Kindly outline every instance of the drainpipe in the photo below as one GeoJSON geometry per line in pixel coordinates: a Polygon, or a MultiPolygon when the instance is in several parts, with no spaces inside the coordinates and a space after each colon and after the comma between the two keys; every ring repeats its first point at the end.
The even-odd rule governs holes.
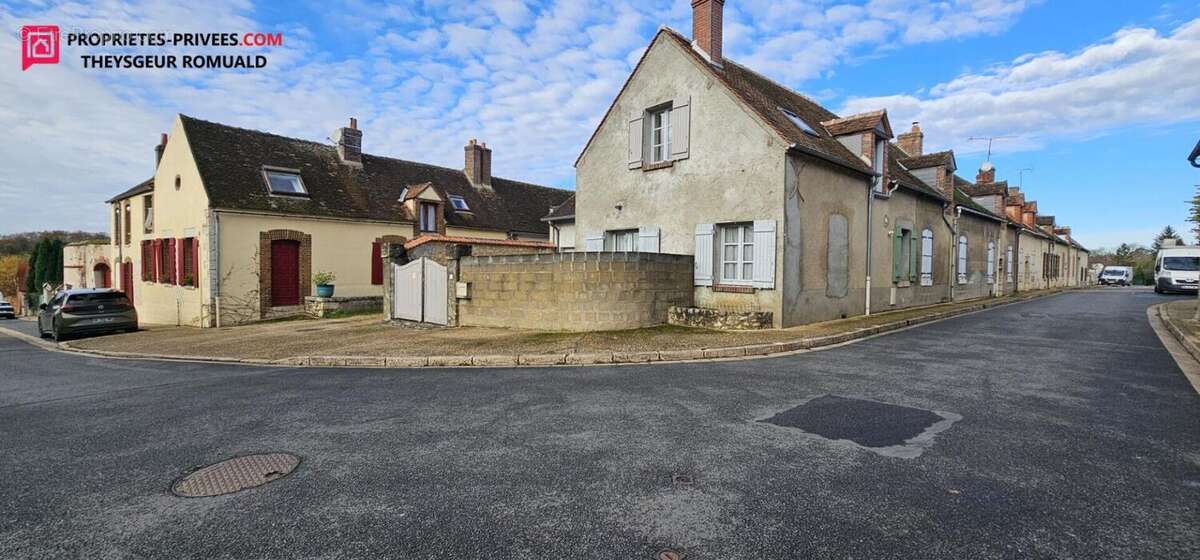
{"type": "Polygon", "coordinates": [[[872,264],[873,212],[874,189],[873,181],[869,181],[867,191],[867,225],[866,246],[865,307],[865,316],[871,316],[871,300],[872,280],[871,276],[872,264]]]}
{"type": "Polygon", "coordinates": [[[220,236],[219,213],[209,210],[209,248],[210,262],[209,287],[215,327],[219,329],[221,325],[220,292],[220,255],[219,246],[220,236]]]}

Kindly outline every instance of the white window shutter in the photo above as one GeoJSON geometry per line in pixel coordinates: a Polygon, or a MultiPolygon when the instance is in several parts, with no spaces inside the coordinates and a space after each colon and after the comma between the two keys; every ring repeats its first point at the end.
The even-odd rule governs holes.
{"type": "Polygon", "coordinates": [[[713,261],[714,253],[713,245],[714,239],[714,224],[697,224],[695,232],[694,279],[694,285],[701,286],[712,286],[714,269],[713,261]]]}
{"type": "Polygon", "coordinates": [[[670,116],[670,146],[671,150],[670,159],[675,160],[685,159],[689,157],[690,115],[690,97],[683,97],[674,101],[670,116]]]}
{"type": "Polygon", "coordinates": [[[753,284],[755,288],[766,289],[773,289],[775,281],[776,235],[776,220],[756,220],[753,225],[754,246],[753,271],[753,284]]]}
{"type": "Polygon", "coordinates": [[[585,238],[585,251],[590,252],[602,252],[604,245],[604,233],[589,233],[585,238]]]}
{"type": "Polygon", "coordinates": [[[628,124],[628,155],[627,160],[629,169],[636,169],[641,167],[643,162],[643,118],[639,116],[630,120],[628,124]]]}
{"type": "Polygon", "coordinates": [[[660,252],[660,229],[656,227],[644,227],[639,230],[639,236],[638,251],[645,253],[656,253],[660,252]]]}

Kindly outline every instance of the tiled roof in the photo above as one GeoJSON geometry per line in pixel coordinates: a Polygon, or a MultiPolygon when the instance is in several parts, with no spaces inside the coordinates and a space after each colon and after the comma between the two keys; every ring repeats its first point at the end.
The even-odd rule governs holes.
{"type": "Polygon", "coordinates": [[[1051,215],[1047,215],[1045,216],[1038,216],[1035,223],[1039,225],[1044,225],[1053,226],[1055,223],[1055,217],[1051,215]]]}
{"type": "Polygon", "coordinates": [[[946,198],[939,190],[916,177],[899,164],[899,160],[896,156],[896,152],[892,150],[888,150],[889,156],[889,171],[890,179],[895,181],[899,184],[910,189],[945,202],[946,198]]]}
{"type": "Polygon", "coordinates": [[[999,182],[975,184],[963,188],[969,195],[973,196],[1006,195],[1008,187],[1007,181],[999,181],[999,182]]]}
{"type": "Polygon", "coordinates": [[[445,205],[445,220],[449,226],[532,233],[548,233],[548,226],[540,220],[548,208],[561,203],[572,194],[568,191],[493,177],[491,190],[473,187],[461,170],[362,153],[362,168],[355,168],[341,163],[334,146],[205,121],[181,115],[185,132],[212,207],[220,209],[249,210],[283,214],[404,222],[414,221],[398,198],[405,187],[431,183],[443,197],[455,195],[465,198],[470,212],[455,212],[450,205],[445,205]],[[262,174],[263,166],[298,169],[308,194],[304,197],[270,196],[262,174]]]}
{"type": "Polygon", "coordinates": [[[892,137],[891,129],[886,119],[886,111],[882,110],[868,112],[825,121],[821,123],[829,133],[836,136],[840,135],[874,130],[878,127],[883,128],[888,139],[892,137]]]}
{"type": "Polygon", "coordinates": [[[107,200],[106,203],[110,203],[153,191],[154,185],[154,178],[152,177],[107,200]]]}
{"type": "Polygon", "coordinates": [[[713,66],[691,47],[690,41],[673,30],[664,27],[660,33],[674,41],[724,84],[748,107],[786,141],[794,145],[801,151],[812,153],[850,169],[871,175],[872,171],[863,160],[827,133],[821,133],[820,122],[838,119],[837,115],[829,111],[810,99],[728,59],[723,59],[721,67],[713,66]],[[787,116],[781,109],[791,112],[817,132],[815,136],[804,131],[787,116]]]}
{"type": "Polygon", "coordinates": [[[946,166],[953,171],[956,168],[953,151],[947,150],[945,151],[924,154],[917,156],[909,156],[900,158],[901,163],[910,169],[920,169],[942,165],[946,166]]]}
{"type": "Polygon", "coordinates": [[[452,236],[432,235],[423,235],[409,241],[404,244],[405,249],[411,249],[432,242],[498,246],[555,249],[556,245],[552,243],[528,240],[507,240],[452,236]]]}
{"type": "Polygon", "coordinates": [[[574,218],[575,214],[575,194],[572,194],[567,200],[557,206],[552,207],[547,215],[541,219],[544,221],[555,221],[565,219],[574,218]]]}

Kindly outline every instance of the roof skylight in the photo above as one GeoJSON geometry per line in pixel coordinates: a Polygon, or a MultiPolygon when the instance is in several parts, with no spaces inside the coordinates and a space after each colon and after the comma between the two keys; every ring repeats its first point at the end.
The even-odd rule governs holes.
{"type": "Polygon", "coordinates": [[[780,107],[780,111],[784,113],[789,119],[792,122],[804,132],[813,136],[820,136],[817,132],[801,118],[796,114],[784,108],[780,107]]]}

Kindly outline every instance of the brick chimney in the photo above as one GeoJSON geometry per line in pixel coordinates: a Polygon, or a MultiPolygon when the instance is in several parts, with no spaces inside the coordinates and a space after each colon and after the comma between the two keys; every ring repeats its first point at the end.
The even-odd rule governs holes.
{"type": "Polygon", "coordinates": [[[977,174],[976,180],[976,184],[989,184],[995,182],[995,169],[993,164],[989,161],[985,161],[981,166],[977,174]]]}
{"type": "Polygon", "coordinates": [[[920,156],[923,152],[923,139],[924,135],[919,126],[919,122],[914,121],[910,132],[900,134],[897,138],[899,147],[909,156],[920,156]]]}
{"type": "Polygon", "coordinates": [[[156,168],[160,163],[168,141],[168,133],[162,133],[160,139],[160,143],[154,148],[156,160],[156,168]]]}
{"type": "Polygon", "coordinates": [[[693,0],[693,43],[714,63],[719,65],[722,61],[723,9],[724,0],[693,0]]]}
{"type": "Polygon", "coordinates": [[[333,138],[336,144],[338,155],[341,162],[348,165],[355,166],[362,166],[362,154],[361,150],[362,140],[362,133],[357,126],[357,119],[351,116],[348,127],[343,127],[336,130],[333,138]]]}
{"type": "Polygon", "coordinates": [[[1006,201],[1005,212],[1007,217],[1014,222],[1024,222],[1022,217],[1024,202],[1024,196],[1017,187],[1009,187],[1006,201]]]}
{"type": "Polygon", "coordinates": [[[1039,229],[1036,223],[1037,213],[1037,205],[1036,201],[1029,201],[1024,204],[1022,208],[1022,223],[1031,228],[1035,229],[1039,229]]]}
{"type": "Polygon", "coordinates": [[[464,149],[465,157],[464,172],[472,186],[479,188],[491,188],[491,150],[487,148],[486,143],[477,143],[476,139],[470,139],[464,149]]]}

